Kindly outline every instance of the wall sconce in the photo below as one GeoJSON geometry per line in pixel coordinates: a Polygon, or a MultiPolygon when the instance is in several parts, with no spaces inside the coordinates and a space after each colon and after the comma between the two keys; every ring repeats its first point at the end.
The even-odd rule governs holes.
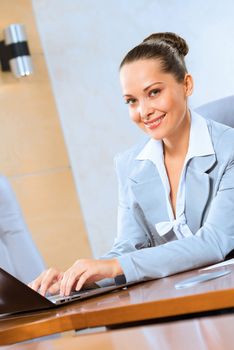
{"type": "Polygon", "coordinates": [[[19,24],[12,24],[4,29],[4,40],[0,42],[0,58],[1,68],[3,72],[10,71],[18,78],[20,77],[27,76],[33,73],[33,70],[31,58],[27,41],[26,33],[23,25],[19,24]]]}

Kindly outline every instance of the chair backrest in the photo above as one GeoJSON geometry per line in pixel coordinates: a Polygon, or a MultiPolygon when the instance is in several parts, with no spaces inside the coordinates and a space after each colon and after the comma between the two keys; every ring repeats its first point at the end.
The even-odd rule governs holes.
{"type": "Polygon", "coordinates": [[[206,118],[214,120],[223,124],[225,124],[231,127],[234,127],[234,95],[232,95],[227,97],[219,99],[203,105],[195,109],[195,111],[199,113],[206,118]]]}
{"type": "MultiPolygon", "coordinates": [[[[212,119],[223,124],[227,125],[231,127],[234,127],[234,95],[229,96],[203,105],[197,108],[196,111],[206,118],[212,119]]],[[[233,250],[229,252],[229,253],[225,258],[225,260],[232,258],[234,258],[234,250],[233,250]]]]}

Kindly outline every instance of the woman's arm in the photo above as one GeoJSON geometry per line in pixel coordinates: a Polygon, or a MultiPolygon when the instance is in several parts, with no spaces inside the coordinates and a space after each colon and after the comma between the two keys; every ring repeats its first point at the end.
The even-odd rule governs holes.
{"type": "Polygon", "coordinates": [[[129,282],[153,278],[159,278],[187,270],[211,264],[223,260],[228,253],[234,248],[234,162],[232,159],[228,164],[220,182],[219,189],[211,204],[208,216],[203,226],[198,230],[194,236],[170,242],[160,246],[129,253],[117,258],[123,270],[127,281],[129,282]]]}
{"type": "MultiPolygon", "coordinates": [[[[138,249],[149,246],[149,242],[147,236],[142,228],[138,225],[130,208],[128,205],[128,198],[126,185],[123,185],[120,174],[118,177],[119,185],[119,195],[118,218],[118,228],[117,237],[111,251],[103,256],[99,259],[79,259],[64,273],[52,268],[45,271],[36,279],[29,284],[30,287],[44,295],[48,291],[52,293],[56,293],[60,291],[61,294],[69,294],[72,288],[78,290],[83,287],[82,286],[91,284],[97,281],[99,286],[103,286],[115,283],[114,278],[123,273],[122,269],[119,262],[116,258],[125,254],[136,251],[138,249]]],[[[122,173],[122,170],[117,169],[117,173],[122,173]]]]}

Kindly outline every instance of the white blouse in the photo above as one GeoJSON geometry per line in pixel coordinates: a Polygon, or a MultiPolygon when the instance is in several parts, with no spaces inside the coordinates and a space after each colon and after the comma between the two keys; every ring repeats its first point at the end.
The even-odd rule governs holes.
{"type": "Polygon", "coordinates": [[[159,222],[155,224],[156,229],[159,235],[162,236],[169,232],[172,228],[178,239],[182,239],[193,234],[188,227],[184,211],[185,211],[185,202],[186,180],[186,168],[188,161],[194,157],[210,155],[215,153],[213,147],[206,121],[203,117],[191,110],[191,123],[189,143],[188,153],[187,154],[184,163],[180,178],[176,202],[176,217],[174,217],[170,197],[170,186],[164,163],[164,159],[162,141],[158,140],[150,139],[143,149],[136,158],[139,160],[149,160],[155,164],[163,184],[165,192],[169,221],[159,222]],[[201,143],[197,143],[197,134],[204,141],[201,143]]]}

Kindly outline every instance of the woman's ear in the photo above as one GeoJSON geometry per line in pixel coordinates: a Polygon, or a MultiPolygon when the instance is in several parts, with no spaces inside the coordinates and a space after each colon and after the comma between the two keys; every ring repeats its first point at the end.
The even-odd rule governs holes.
{"type": "Polygon", "coordinates": [[[193,79],[191,75],[190,74],[186,74],[184,79],[184,83],[185,91],[187,97],[191,95],[192,95],[193,89],[193,79]]]}

